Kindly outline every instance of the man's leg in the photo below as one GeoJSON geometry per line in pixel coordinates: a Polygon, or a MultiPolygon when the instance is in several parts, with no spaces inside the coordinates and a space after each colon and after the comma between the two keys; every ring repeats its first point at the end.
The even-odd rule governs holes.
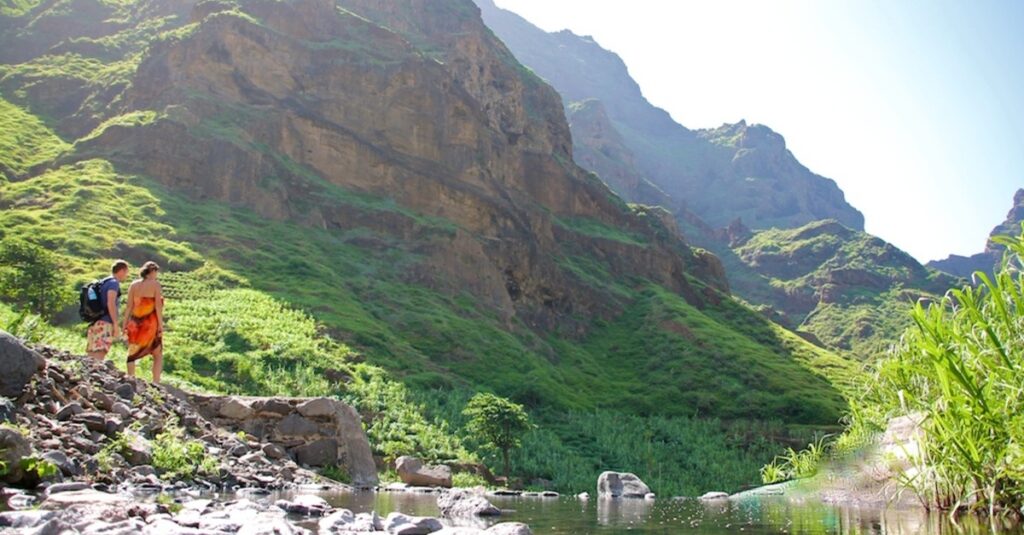
{"type": "Polygon", "coordinates": [[[101,361],[105,359],[112,345],[112,331],[110,324],[102,321],[98,321],[89,327],[87,334],[87,355],[92,358],[101,361]]]}

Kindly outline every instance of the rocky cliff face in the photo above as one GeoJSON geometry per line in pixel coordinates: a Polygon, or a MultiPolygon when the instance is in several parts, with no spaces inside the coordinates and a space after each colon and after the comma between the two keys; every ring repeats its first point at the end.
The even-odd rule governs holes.
{"type": "MultiPolygon", "coordinates": [[[[665,111],[655,107],[646,100],[621,59],[589,38],[575,35],[567,31],[548,34],[513,13],[497,8],[491,0],[479,0],[485,20],[521,61],[554,86],[561,94],[566,104],[591,99],[601,100],[612,125],[635,156],[636,171],[674,199],[675,206],[688,208],[713,226],[722,227],[739,217],[752,228],[795,227],[812,221],[831,218],[857,230],[863,229],[863,216],[845,201],[843,194],[833,181],[814,174],[801,165],[785,147],[782,137],[761,125],[748,126],[745,122],[705,131],[692,131],[675,122],[665,111]]],[[[639,201],[643,192],[626,192],[627,199],[639,201]]],[[[586,145],[589,139],[584,137],[576,143],[586,145]]]]}
{"type": "Polygon", "coordinates": [[[994,242],[993,238],[998,236],[1019,235],[1021,231],[1021,224],[1024,220],[1024,189],[1018,189],[1014,196],[1013,204],[1004,221],[992,230],[983,252],[967,257],[959,255],[951,255],[945,259],[933,261],[926,264],[930,267],[956,276],[968,278],[977,270],[991,274],[1002,259],[1004,247],[994,242]]]}
{"type": "MultiPolygon", "coordinates": [[[[418,275],[433,285],[472,291],[508,320],[517,315],[533,325],[552,329],[576,314],[612,315],[614,308],[557,266],[561,240],[573,233],[557,223],[557,217],[571,215],[644,235],[647,243],[613,257],[616,271],[639,275],[696,298],[685,274],[693,274],[714,288],[726,288],[711,257],[694,255],[677,236],[658,237],[649,225],[635,216],[602,185],[573,164],[569,130],[556,92],[520,67],[482,23],[474,6],[466,2],[373,2],[309,0],[287,3],[254,0],[240,3],[203,2],[192,11],[190,25],[149,48],[118,105],[120,115],[151,114],[151,123],[103,127],[83,143],[75,158],[105,156],[121,166],[202,198],[248,205],[267,217],[298,221],[311,226],[342,229],[365,227],[419,242],[427,259],[418,275]],[[430,218],[434,229],[411,218],[365,210],[342,210],[323,198],[351,194],[393,199],[401,207],[430,218]]],[[[605,244],[575,235],[575,244],[596,254],[605,244]]]]}

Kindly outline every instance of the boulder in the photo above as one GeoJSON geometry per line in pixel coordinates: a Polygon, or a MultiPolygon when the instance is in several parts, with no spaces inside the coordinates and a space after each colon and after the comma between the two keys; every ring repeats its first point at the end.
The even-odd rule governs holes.
{"type": "Polygon", "coordinates": [[[73,506],[80,506],[121,508],[126,507],[132,503],[132,498],[126,495],[106,493],[90,489],[63,492],[50,496],[40,505],[41,509],[50,510],[61,510],[73,506]]]}
{"type": "Polygon", "coordinates": [[[0,377],[0,396],[16,399],[21,396],[26,385],[33,375],[45,368],[46,362],[42,356],[27,347],[18,339],[4,331],[0,330],[0,370],[4,370],[0,377]]]}
{"type": "Polygon", "coordinates": [[[313,422],[302,416],[293,413],[287,416],[278,423],[277,428],[277,434],[288,437],[302,437],[316,435],[319,431],[319,427],[313,422]]]}
{"type": "Polygon", "coordinates": [[[150,442],[143,436],[137,433],[132,432],[125,448],[122,453],[128,463],[133,466],[140,466],[149,465],[153,462],[152,447],[150,442]]]}
{"type": "Polygon", "coordinates": [[[62,474],[66,476],[75,476],[81,474],[81,468],[74,462],[63,452],[59,450],[51,450],[42,454],[40,458],[52,463],[60,469],[62,474]]]}
{"type": "Polygon", "coordinates": [[[12,511],[0,513],[0,528],[14,528],[19,530],[23,530],[40,526],[56,518],[58,513],[54,511],[30,510],[24,511],[12,511]]]}
{"type": "Polygon", "coordinates": [[[451,517],[499,516],[502,511],[489,502],[484,496],[462,489],[455,489],[438,496],[437,504],[442,516],[451,517]]]}
{"type": "Polygon", "coordinates": [[[244,420],[250,418],[255,412],[250,406],[235,398],[230,398],[220,407],[219,412],[220,416],[231,419],[240,420],[244,420]]]}
{"type": "Polygon", "coordinates": [[[80,415],[85,412],[84,409],[79,402],[71,402],[62,407],[56,414],[55,417],[60,421],[66,421],[70,419],[74,416],[80,415]]]}
{"type": "Polygon", "coordinates": [[[439,531],[444,527],[438,519],[430,517],[422,517],[410,516],[395,512],[387,516],[383,523],[384,530],[394,535],[427,535],[434,532],[439,531]]]}
{"type": "Polygon", "coordinates": [[[629,473],[606,471],[599,476],[598,483],[598,494],[600,497],[625,498],[644,498],[652,492],[649,487],[635,474],[629,473]]]}
{"type": "Polygon", "coordinates": [[[707,492],[699,497],[699,500],[704,501],[712,501],[725,499],[729,499],[729,494],[724,492],[718,491],[710,491],[712,492],[707,492]]]}
{"type": "MultiPolygon", "coordinates": [[[[320,534],[330,534],[339,532],[354,531],[351,526],[355,521],[355,516],[350,510],[344,509],[340,509],[331,513],[320,520],[318,524],[318,529],[320,534]]],[[[374,529],[367,531],[376,531],[374,529]]]]}
{"type": "Polygon", "coordinates": [[[135,387],[130,383],[125,382],[118,385],[114,388],[114,393],[118,395],[122,400],[130,401],[134,399],[136,392],[135,387]]]}
{"type": "Polygon", "coordinates": [[[26,475],[20,464],[21,460],[32,455],[32,449],[28,439],[15,429],[6,427],[0,428],[0,459],[7,465],[7,472],[3,476],[2,481],[14,485],[22,482],[26,479],[26,475]]]}
{"type": "Polygon", "coordinates": [[[274,504],[288,513],[306,516],[323,516],[330,512],[332,508],[327,501],[318,496],[312,495],[299,495],[294,497],[291,501],[283,500],[279,500],[274,504]]]}
{"type": "Polygon", "coordinates": [[[424,465],[420,458],[409,456],[402,456],[397,459],[395,463],[397,473],[404,483],[414,486],[432,486],[448,488],[452,488],[452,473],[450,467],[443,465],[424,465]]]}
{"type": "Polygon", "coordinates": [[[302,403],[296,407],[297,412],[305,417],[322,417],[333,416],[337,411],[336,401],[328,398],[317,398],[302,403]]]}
{"type": "Polygon", "coordinates": [[[321,439],[306,445],[297,447],[293,451],[297,462],[302,465],[322,467],[336,464],[338,460],[338,447],[337,442],[333,439],[321,439]]]}

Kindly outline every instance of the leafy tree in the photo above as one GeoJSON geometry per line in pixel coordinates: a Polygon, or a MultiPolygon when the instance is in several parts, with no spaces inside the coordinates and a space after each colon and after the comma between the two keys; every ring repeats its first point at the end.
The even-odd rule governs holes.
{"type": "Polygon", "coordinates": [[[44,317],[51,317],[69,302],[71,295],[56,255],[42,247],[20,240],[5,240],[0,243],[0,297],[44,317]]]}
{"type": "Polygon", "coordinates": [[[507,399],[488,393],[478,393],[471,398],[463,412],[469,419],[466,429],[474,438],[502,452],[504,467],[504,475],[507,481],[510,471],[510,451],[520,446],[522,435],[532,428],[529,418],[523,407],[507,399]]]}

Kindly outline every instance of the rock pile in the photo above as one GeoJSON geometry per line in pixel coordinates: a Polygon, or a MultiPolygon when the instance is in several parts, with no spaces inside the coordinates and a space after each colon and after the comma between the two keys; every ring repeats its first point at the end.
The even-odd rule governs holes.
{"type": "MultiPolygon", "coordinates": [[[[159,490],[165,487],[193,485],[210,488],[241,487],[277,488],[327,482],[288,459],[276,455],[273,446],[243,434],[232,434],[213,425],[184,401],[162,386],[129,377],[116,369],[111,361],[102,362],[42,347],[30,350],[11,337],[0,332],[0,369],[7,370],[10,363],[18,360],[45,361],[46,367],[23,379],[20,388],[5,374],[10,391],[18,390],[20,396],[4,412],[12,425],[2,430],[0,441],[8,454],[22,458],[30,456],[52,462],[59,470],[51,479],[58,480],[70,479],[159,490]],[[192,449],[190,455],[206,472],[190,473],[164,466],[154,459],[154,447],[160,444],[192,449]],[[159,443],[155,439],[166,431],[165,437],[175,437],[159,443]]],[[[35,486],[31,473],[13,470],[7,476],[6,483],[25,487],[35,486]]],[[[19,462],[7,464],[16,468],[19,462]]]]}

